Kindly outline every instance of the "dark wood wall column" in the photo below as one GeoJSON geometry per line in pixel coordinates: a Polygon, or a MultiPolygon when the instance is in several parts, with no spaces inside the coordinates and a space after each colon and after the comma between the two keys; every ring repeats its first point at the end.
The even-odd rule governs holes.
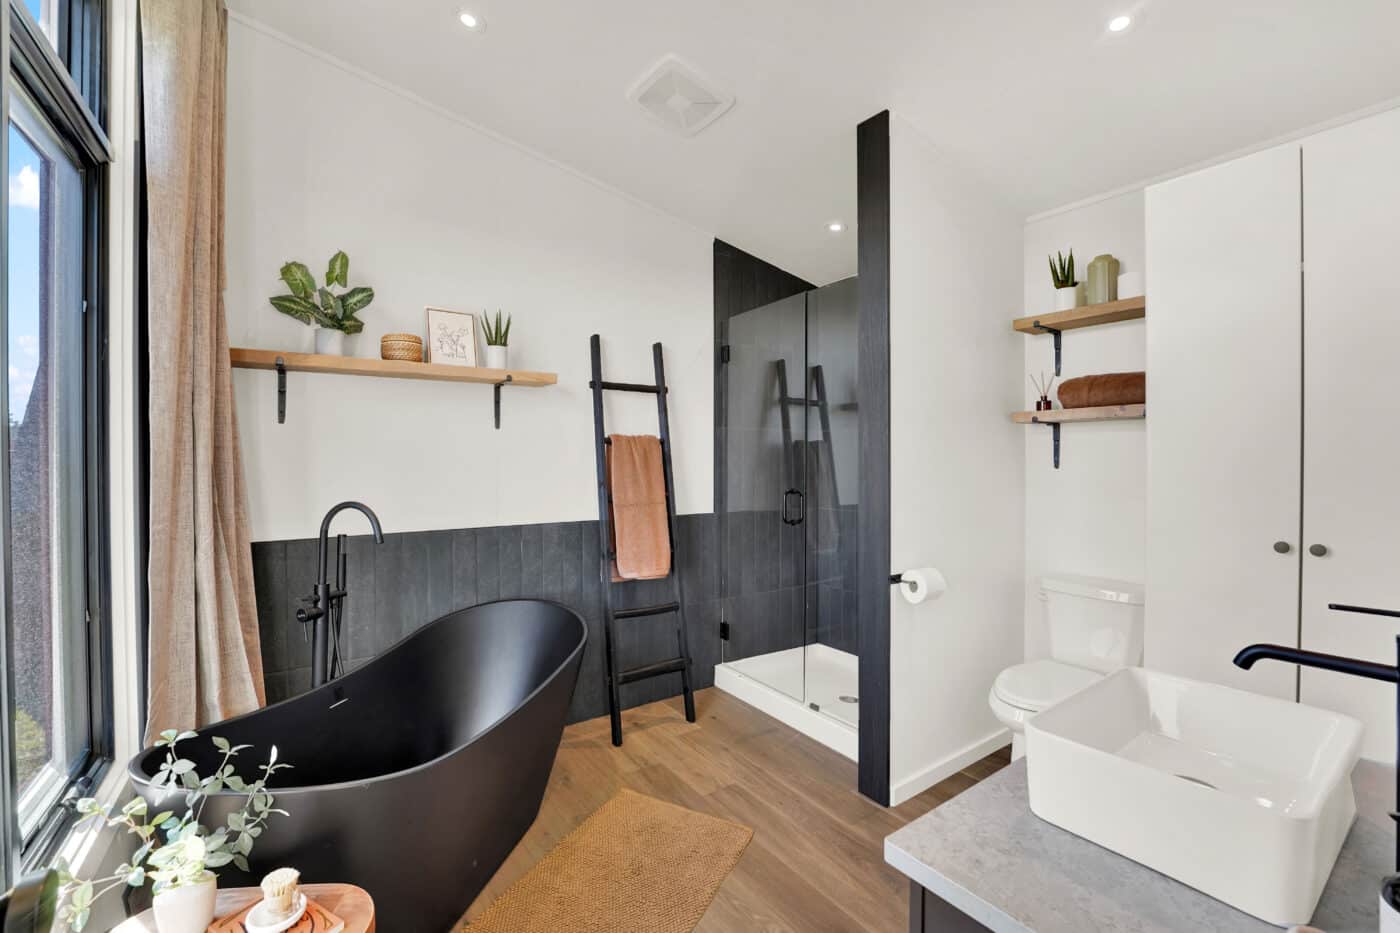
{"type": "Polygon", "coordinates": [[[861,793],[884,806],[890,803],[890,598],[891,549],[890,526],[890,170],[889,111],[869,118],[858,126],[858,191],[859,411],[859,580],[857,589],[859,665],[859,742],[858,785],[861,793]]]}

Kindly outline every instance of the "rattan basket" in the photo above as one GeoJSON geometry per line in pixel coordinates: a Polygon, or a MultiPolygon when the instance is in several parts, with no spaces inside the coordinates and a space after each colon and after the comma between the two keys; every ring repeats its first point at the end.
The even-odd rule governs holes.
{"type": "Polygon", "coordinates": [[[422,339],[416,335],[403,333],[393,333],[384,335],[381,339],[381,358],[387,360],[396,360],[418,362],[422,362],[423,356],[423,346],[422,339]]]}

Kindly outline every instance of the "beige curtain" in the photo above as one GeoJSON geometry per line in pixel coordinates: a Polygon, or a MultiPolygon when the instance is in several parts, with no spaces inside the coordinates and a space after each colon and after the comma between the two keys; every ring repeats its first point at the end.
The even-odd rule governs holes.
{"type": "Polygon", "coordinates": [[[166,728],[193,728],[259,707],[264,697],[245,495],[233,398],[224,303],[224,160],[227,18],[223,0],[141,0],[141,19],[149,225],[150,443],[150,621],[148,737],[166,728]]]}

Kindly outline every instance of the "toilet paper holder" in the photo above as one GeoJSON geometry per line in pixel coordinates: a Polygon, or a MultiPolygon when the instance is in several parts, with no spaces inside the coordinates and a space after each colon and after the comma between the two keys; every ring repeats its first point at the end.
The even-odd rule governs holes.
{"type": "Polygon", "coordinates": [[[948,585],[944,575],[936,567],[921,567],[890,574],[889,579],[891,585],[898,585],[900,594],[906,602],[916,605],[928,599],[938,599],[947,591],[948,585]]]}

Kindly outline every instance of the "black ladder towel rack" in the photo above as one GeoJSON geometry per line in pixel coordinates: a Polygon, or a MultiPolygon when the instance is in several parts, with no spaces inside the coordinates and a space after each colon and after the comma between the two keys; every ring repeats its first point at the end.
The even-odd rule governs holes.
{"type": "Polygon", "coordinates": [[[652,345],[655,384],[609,382],[603,379],[599,334],[590,337],[591,380],[595,433],[595,461],[597,481],[600,545],[600,570],[603,592],[605,656],[612,744],[622,746],[620,685],[678,672],[681,676],[686,720],[696,722],[692,685],[692,666],[688,643],[678,548],[672,459],[662,345],[658,342],[652,345]],[[672,600],[658,605],[614,609],[611,567],[615,556],[612,547],[611,517],[612,513],[605,448],[609,442],[605,428],[603,398],[604,391],[656,394],[666,499],[668,539],[670,546],[672,600]],[[624,670],[619,667],[615,622],[672,613],[677,617],[677,656],[624,670]]]}

